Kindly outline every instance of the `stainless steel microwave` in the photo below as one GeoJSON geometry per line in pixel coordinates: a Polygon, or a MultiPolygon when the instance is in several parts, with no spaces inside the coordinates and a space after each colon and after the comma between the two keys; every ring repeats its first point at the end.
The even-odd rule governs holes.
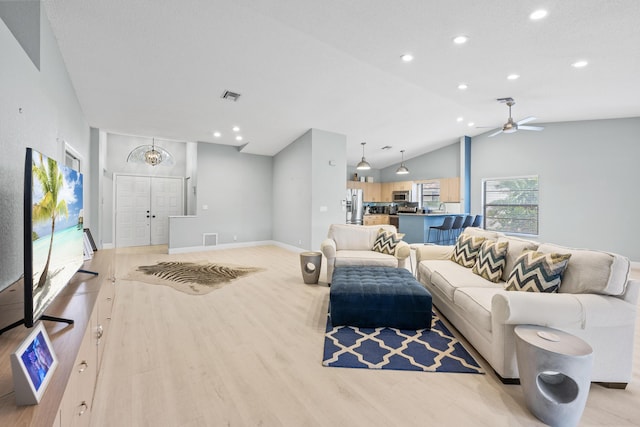
{"type": "Polygon", "coordinates": [[[410,192],[411,191],[394,191],[392,194],[393,198],[393,202],[407,202],[411,201],[410,192]]]}

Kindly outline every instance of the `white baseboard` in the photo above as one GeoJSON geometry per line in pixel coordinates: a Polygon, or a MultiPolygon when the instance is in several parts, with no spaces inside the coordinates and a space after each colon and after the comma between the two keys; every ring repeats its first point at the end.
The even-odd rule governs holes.
{"type": "Polygon", "coordinates": [[[273,245],[294,252],[302,252],[306,250],[294,246],[271,240],[264,241],[259,241],[235,243],[220,244],[215,246],[201,246],[203,245],[189,247],[177,248],[168,248],[168,254],[175,254],[197,252],[221,250],[246,247],[273,245]]]}
{"type": "Polygon", "coordinates": [[[113,243],[102,243],[102,249],[114,249],[114,247],[115,247],[113,243]]]}

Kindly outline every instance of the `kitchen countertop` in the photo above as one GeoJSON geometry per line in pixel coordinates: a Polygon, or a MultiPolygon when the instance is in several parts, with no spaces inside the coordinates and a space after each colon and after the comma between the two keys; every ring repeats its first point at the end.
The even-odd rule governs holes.
{"type": "Polygon", "coordinates": [[[407,216],[430,216],[428,217],[435,216],[462,216],[467,214],[461,213],[426,213],[428,214],[420,213],[407,213],[399,212],[398,215],[407,216]]]}

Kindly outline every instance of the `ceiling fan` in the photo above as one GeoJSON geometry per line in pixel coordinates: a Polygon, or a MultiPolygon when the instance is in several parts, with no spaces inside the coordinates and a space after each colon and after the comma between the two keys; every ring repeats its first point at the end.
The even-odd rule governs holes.
{"type": "Polygon", "coordinates": [[[513,119],[511,113],[511,108],[515,103],[513,98],[508,97],[506,98],[498,98],[497,101],[502,103],[506,103],[509,108],[509,116],[508,120],[502,127],[502,128],[493,133],[488,136],[492,137],[501,133],[513,133],[519,130],[541,131],[545,128],[538,126],[522,126],[527,123],[537,119],[532,116],[530,116],[516,122],[515,123],[513,119]]]}

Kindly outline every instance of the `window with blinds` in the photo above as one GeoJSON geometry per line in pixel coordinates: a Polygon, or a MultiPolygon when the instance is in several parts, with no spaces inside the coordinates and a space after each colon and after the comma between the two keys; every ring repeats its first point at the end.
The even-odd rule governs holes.
{"type": "Polygon", "coordinates": [[[539,189],[537,176],[529,176],[527,177],[515,177],[483,180],[483,208],[485,223],[485,229],[517,234],[538,235],[538,201],[539,189]]]}

